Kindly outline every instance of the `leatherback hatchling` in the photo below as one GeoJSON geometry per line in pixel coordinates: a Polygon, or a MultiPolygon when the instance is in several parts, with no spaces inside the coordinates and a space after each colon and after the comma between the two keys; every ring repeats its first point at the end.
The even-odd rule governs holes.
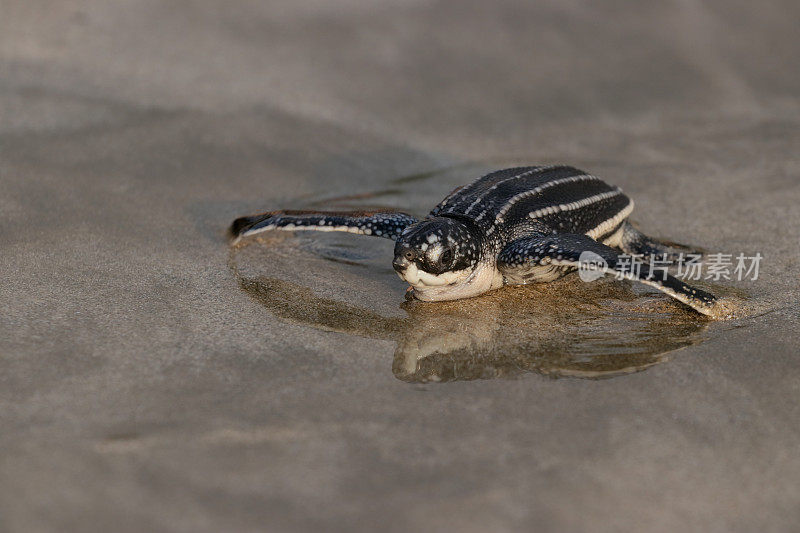
{"type": "Polygon", "coordinates": [[[570,165],[518,167],[495,171],[453,191],[422,220],[403,212],[383,211],[274,211],[235,219],[230,232],[238,238],[274,229],[293,230],[341,231],[396,240],[393,267],[401,278],[410,283],[413,296],[424,301],[450,300],[470,297],[510,284],[551,281],[576,268],[589,268],[599,272],[614,273],[652,286],[704,314],[711,314],[716,300],[712,294],[688,285],[663,271],[657,272],[643,259],[633,268],[621,268],[635,254],[644,258],[675,259],[677,248],[643,235],[627,221],[635,203],[621,190],[570,165]]]}

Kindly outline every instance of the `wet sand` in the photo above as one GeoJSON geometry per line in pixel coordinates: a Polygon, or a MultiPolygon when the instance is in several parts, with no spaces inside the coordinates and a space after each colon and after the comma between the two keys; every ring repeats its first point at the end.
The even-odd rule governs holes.
{"type": "Polygon", "coordinates": [[[605,9],[552,2],[528,4],[297,2],[250,3],[38,2],[10,0],[0,7],[0,466],[0,531],[232,531],[389,530],[792,531],[800,519],[800,357],[800,252],[800,77],[796,3],[616,3],[605,9]],[[611,279],[585,284],[573,276],[548,286],[505,289],[478,299],[439,306],[404,301],[404,284],[392,273],[390,241],[331,234],[266,236],[232,252],[224,229],[237,215],[265,209],[318,206],[403,208],[422,215],[453,188],[496,166],[567,161],[620,186],[637,202],[632,219],[647,233],[715,251],[764,255],[759,280],[705,285],[746,300],[740,319],[710,323],[653,291],[611,279]]]}

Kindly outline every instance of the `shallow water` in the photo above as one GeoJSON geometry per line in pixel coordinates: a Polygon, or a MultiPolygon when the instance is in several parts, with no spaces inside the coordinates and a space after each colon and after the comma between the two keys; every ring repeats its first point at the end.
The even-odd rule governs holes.
{"type": "MultiPolygon", "coordinates": [[[[312,232],[274,232],[231,248],[230,267],[239,287],[281,320],[361,337],[394,341],[396,345],[391,370],[398,379],[410,382],[441,382],[514,376],[531,372],[553,377],[608,378],[640,371],[668,360],[667,353],[706,340],[707,319],[658,292],[623,281],[607,278],[586,284],[573,274],[552,283],[503,288],[471,299],[447,302],[403,301],[401,283],[390,269],[391,252],[379,239],[312,232]],[[354,279],[365,278],[377,283],[378,289],[371,290],[362,283],[343,280],[331,291],[352,295],[344,298],[318,296],[313,289],[320,286],[315,271],[323,278],[337,278],[337,272],[348,272],[354,279]],[[290,280],[280,277],[298,269],[290,265],[302,265],[305,279],[290,280]],[[353,283],[357,290],[348,290],[346,283],[353,283]]],[[[440,188],[442,198],[466,172],[481,173],[482,163],[473,163],[397,178],[386,189],[341,197],[305,200],[305,206],[317,208],[373,208],[382,206],[364,203],[384,199],[393,200],[390,206],[411,205],[410,212],[423,213],[431,208],[419,205],[432,189],[440,188]]]]}

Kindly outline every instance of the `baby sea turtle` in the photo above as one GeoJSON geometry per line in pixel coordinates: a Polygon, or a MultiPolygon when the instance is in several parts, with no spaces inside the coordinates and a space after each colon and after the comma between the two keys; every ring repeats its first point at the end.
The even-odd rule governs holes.
{"type": "Polygon", "coordinates": [[[230,230],[237,239],[273,229],[294,230],[341,231],[396,240],[393,267],[401,278],[410,283],[413,296],[424,301],[450,300],[470,297],[510,284],[551,281],[579,267],[606,273],[615,273],[654,287],[703,314],[712,315],[716,299],[712,294],[690,286],[663,271],[652,272],[646,258],[676,259],[678,248],[643,235],[627,221],[635,203],[622,190],[570,165],[518,167],[495,171],[453,191],[422,220],[405,213],[389,211],[274,211],[235,219],[230,230]],[[621,268],[634,253],[645,257],[635,268],[621,268]]]}

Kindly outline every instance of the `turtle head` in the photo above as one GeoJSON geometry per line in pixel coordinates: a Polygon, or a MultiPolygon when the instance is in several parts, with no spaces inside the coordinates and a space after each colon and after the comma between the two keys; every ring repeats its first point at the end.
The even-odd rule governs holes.
{"type": "Polygon", "coordinates": [[[395,247],[393,266],[400,277],[412,285],[416,296],[424,300],[452,299],[465,297],[461,294],[455,295],[453,291],[468,282],[480,263],[482,252],[481,240],[479,230],[471,224],[447,217],[433,217],[421,221],[408,227],[397,240],[395,247]]]}

